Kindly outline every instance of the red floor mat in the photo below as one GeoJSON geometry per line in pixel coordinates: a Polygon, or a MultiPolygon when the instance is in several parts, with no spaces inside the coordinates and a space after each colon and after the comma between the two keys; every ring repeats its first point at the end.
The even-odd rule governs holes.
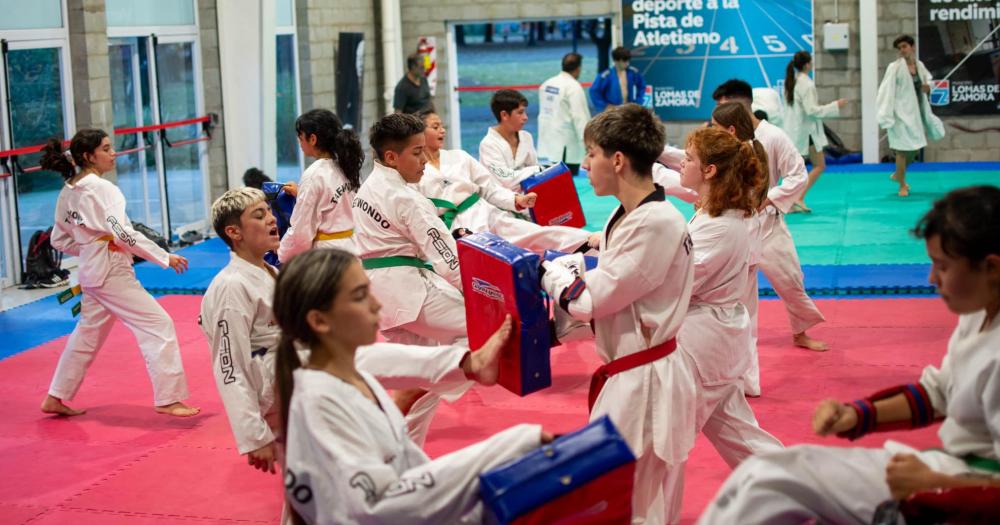
{"type": "MultiPolygon", "coordinates": [[[[95,362],[73,406],[89,409],[86,415],[71,420],[45,417],[38,411],[65,337],[0,362],[1,391],[9,410],[0,424],[0,446],[9,474],[0,479],[0,523],[54,524],[59,523],[277,523],[280,510],[280,477],[253,472],[236,453],[210,372],[209,350],[196,322],[201,297],[171,296],[160,300],[175,320],[192,394],[191,402],[203,408],[201,416],[182,420],[153,413],[151,391],[140,354],[130,333],[119,323],[95,362]]],[[[888,385],[914,380],[926,363],[939,363],[955,320],[938,299],[818,300],[828,322],[809,333],[832,343],[833,350],[820,355],[791,347],[786,316],[780,301],[762,301],[760,346],[764,396],[751,402],[762,425],[787,444],[822,441],[811,437],[808,424],[813,405],[824,397],[851,399],[888,385]]],[[[586,392],[590,372],[599,364],[590,343],[564,346],[553,351],[553,388],[521,399],[499,388],[475,389],[455,404],[441,407],[426,446],[432,457],[456,449],[518,422],[541,422],[551,432],[565,432],[586,423],[586,392]]],[[[700,439],[688,465],[683,519],[692,522],[729,472],[705,439],[700,439]]],[[[937,443],[934,428],[891,436],[920,447],[937,443]]],[[[862,439],[861,445],[878,446],[888,434],[862,439]]],[[[830,444],[843,445],[841,440],[825,440],[830,444]]]]}

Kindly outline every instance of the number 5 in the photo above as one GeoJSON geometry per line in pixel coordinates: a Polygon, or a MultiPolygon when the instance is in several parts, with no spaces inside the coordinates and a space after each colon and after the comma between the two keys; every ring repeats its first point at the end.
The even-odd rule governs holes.
{"type": "Polygon", "coordinates": [[[778,53],[783,52],[787,50],[787,46],[779,39],[777,35],[763,35],[762,37],[770,52],[778,53]]]}

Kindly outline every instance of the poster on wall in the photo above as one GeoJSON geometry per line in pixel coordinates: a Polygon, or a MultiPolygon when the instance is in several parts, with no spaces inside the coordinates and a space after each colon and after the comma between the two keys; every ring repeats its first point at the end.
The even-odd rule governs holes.
{"type": "Polygon", "coordinates": [[[633,51],[631,65],[639,69],[652,89],[652,106],[662,120],[708,120],[715,105],[710,96],[717,85],[731,78],[741,78],[755,87],[770,87],[780,91],[784,83],[786,65],[798,50],[813,51],[813,0],[622,0],[623,26],[623,45],[633,51]]]}
{"type": "Polygon", "coordinates": [[[1000,115],[1000,30],[1000,4],[994,1],[917,0],[918,23],[917,46],[919,58],[929,70],[933,79],[930,101],[937,115],[1000,115]]]}

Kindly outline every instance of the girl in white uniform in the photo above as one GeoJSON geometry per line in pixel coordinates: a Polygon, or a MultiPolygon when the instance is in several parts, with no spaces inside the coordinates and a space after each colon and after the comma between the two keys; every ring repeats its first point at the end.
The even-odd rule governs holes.
{"type": "Polygon", "coordinates": [[[813,167],[808,174],[808,182],[798,201],[793,204],[793,211],[811,212],[804,202],[805,195],[826,169],[824,148],[828,143],[823,125],[823,119],[839,116],[840,111],[847,103],[846,99],[839,99],[824,105],[819,105],[815,83],[809,75],[813,67],[811,54],[806,51],[797,51],[786,68],[786,76],[784,88],[787,107],[783,122],[783,127],[797,149],[800,155],[809,157],[813,167]]]}
{"type": "Polygon", "coordinates": [[[938,433],[943,447],[922,452],[892,440],[877,449],[829,447],[809,445],[751,457],[733,472],[699,520],[704,524],[797,524],[807,522],[871,524],[876,507],[885,500],[905,500],[911,493],[966,486],[1000,486],[1000,321],[1000,188],[983,186],[955,190],[935,204],[917,225],[916,234],[925,239],[932,263],[930,281],[936,286],[949,309],[960,316],[940,367],[927,366],[916,383],[889,388],[849,404],[827,399],[818,406],[811,424],[818,435],[834,434],[853,439],[870,432],[925,426],[944,419],[938,433]]]}
{"type": "Polygon", "coordinates": [[[561,309],[579,321],[593,323],[597,350],[605,364],[596,372],[591,384],[591,418],[609,415],[637,457],[632,507],[634,523],[657,524],[678,522],[681,503],[683,466],[696,437],[696,404],[698,385],[691,360],[685,352],[676,352],[675,337],[688,310],[693,274],[692,246],[683,217],[665,198],[664,191],[651,180],[651,167],[662,150],[665,138],[661,123],[650,111],[634,104],[613,107],[595,117],[587,126],[584,138],[588,152],[583,163],[596,195],[614,195],[622,204],[609,219],[601,237],[599,266],[580,277],[557,260],[544,263],[543,287],[561,309]]]}
{"type": "MultiPolygon", "coordinates": [[[[387,306],[381,312],[380,324],[383,335],[391,342],[414,344],[462,344],[467,338],[465,310],[456,244],[451,232],[437,215],[434,205],[416,189],[424,170],[424,124],[417,116],[406,114],[392,114],[381,119],[371,127],[370,142],[377,155],[372,172],[359,191],[353,204],[355,217],[355,239],[362,262],[372,282],[372,290],[387,306]]],[[[413,440],[422,445],[439,399],[437,395],[396,391],[397,400],[407,415],[413,440]]],[[[457,399],[464,390],[459,390],[446,397],[450,400],[457,399]]]]}
{"type": "Polygon", "coordinates": [[[922,62],[917,59],[914,39],[908,35],[902,35],[893,41],[893,46],[898,52],[899,58],[887,67],[877,93],[877,116],[879,127],[886,130],[889,146],[895,155],[895,171],[890,178],[899,184],[898,196],[908,197],[910,188],[906,181],[906,171],[921,149],[927,146],[929,140],[940,140],[946,135],[942,121],[933,114],[927,95],[930,91],[931,75],[922,62]]]}
{"type": "Polygon", "coordinates": [[[328,110],[314,109],[298,117],[295,124],[300,147],[305,155],[317,159],[304,171],[296,191],[296,203],[290,219],[290,226],[281,240],[277,253],[279,260],[285,263],[295,256],[313,247],[340,248],[352,253],[357,253],[353,240],[353,219],[351,205],[355,193],[360,186],[360,172],[364,157],[363,151],[357,136],[353,130],[344,129],[338,117],[328,110]]]}
{"type": "MultiPolygon", "coordinates": [[[[231,249],[231,260],[210,283],[202,302],[199,322],[211,345],[213,374],[240,454],[245,454],[250,465],[260,470],[274,472],[274,463],[280,455],[276,440],[277,409],[274,400],[275,357],[280,335],[271,307],[278,270],[265,262],[264,255],[278,246],[277,223],[261,191],[253,188],[242,188],[226,191],[212,206],[213,227],[231,249]]],[[[509,325],[499,331],[486,345],[473,354],[464,346],[418,347],[386,343],[358,347],[356,366],[375,376],[388,388],[412,388],[453,387],[473,378],[485,385],[496,381],[499,353],[503,338],[509,331],[509,325]]]]}
{"type": "Polygon", "coordinates": [[[490,231],[523,248],[540,253],[547,249],[569,252],[579,249],[587,240],[590,232],[576,228],[561,226],[542,226],[516,217],[511,213],[533,207],[537,197],[535,193],[518,194],[502,186],[491,177],[485,167],[463,151],[443,149],[446,131],[439,116],[433,110],[419,114],[426,126],[424,155],[427,162],[424,173],[417,188],[438,206],[438,212],[450,230],[466,229],[472,232],[490,231]]]}
{"type": "Polygon", "coordinates": [[[134,229],[125,212],[126,200],[119,189],[100,175],[115,168],[115,153],[107,133],[96,129],[82,129],[74,135],[68,152],[63,153],[61,140],[51,139],[45,149],[41,164],[43,168],[61,173],[67,182],[58,197],[51,243],[58,250],[79,257],[79,283],[83,292],[81,316],[62,353],[47,396],[41,406],[42,412],[71,416],[85,413],[66,406],[63,401],[74,397],[83,381],[86,371],[108,336],[116,318],[120,318],[136,337],[153,385],[155,411],[176,416],[192,416],[200,411],[181,402],[189,395],[174,325],[167,313],[135,278],[132,256],[141,257],[163,268],[169,267],[180,273],[187,269],[188,263],[184,257],[168,253],[134,229]]]}
{"type": "Polygon", "coordinates": [[[488,129],[486,136],[481,141],[479,147],[479,161],[502,186],[514,192],[520,192],[520,183],[529,176],[539,173],[543,169],[539,164],[531,133],[523,129],[528,120],[527,109],[528,101],[521,93],[511,90],[499,90],[491,97],[490,108],[499,124],[488,129]]]}
{"type": "Polygon", "coordinates": [[[742,301],[748,281],[752,242],[748,233],[747,222],[753,218],[766,186],[766,176],[751,143],[739,140],[722,129],[703,128],[692,133],[687,140],[687,157],[682,168],[681,183],[701,195],[700,206],[688,225],[693,244],[694,264],[694,280],[690,305],[677,338],[680,348],[694,360],[700,385],[697,424],[730,467],[734,467],[751,454],[783,448],[778,440],[760,428],[744,394],[742,380],[755,356],[751,351],[750,317],[742,301]]]}
{"type": "Polygon", "coordinates": [[[375,343],[381,306],[370,289],[368,279],[357,260],[338,250],[317,250],[296,258],[278,275],[273,312],[282,331],[277,360],[277,384],[286,439],[285,493],[298,521],[315,524],[429,524],[480,523],[484,520],[478,482],[479,474],[518,457],[552,439],[537,425],[518,425],[477,444],[431,461],[407,435],[403,418],[390,397],[373,376],[356,368],[355,355],[360,346],[375,343]],[[294,340],[310,348],[309,362],[301,362],[294,340]]]}

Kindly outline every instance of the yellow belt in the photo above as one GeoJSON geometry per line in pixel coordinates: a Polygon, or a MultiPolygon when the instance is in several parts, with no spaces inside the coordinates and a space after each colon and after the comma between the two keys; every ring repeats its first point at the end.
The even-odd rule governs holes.
{"type": "Polygon", "coordinates": [[[313,241],[318,241],[333,240],[350,238],[353,234],[353,229],[343,231],[326,233],[328,232],[318,232],[313,241]]]}
{"type": "Polygon", "coordinates": [[[107,245],[108,249],[114,249],[113,246],[114,237],[110,235],[106,235],[98,238],[97,241],[103,241],[107,242],[107,245]]]}

